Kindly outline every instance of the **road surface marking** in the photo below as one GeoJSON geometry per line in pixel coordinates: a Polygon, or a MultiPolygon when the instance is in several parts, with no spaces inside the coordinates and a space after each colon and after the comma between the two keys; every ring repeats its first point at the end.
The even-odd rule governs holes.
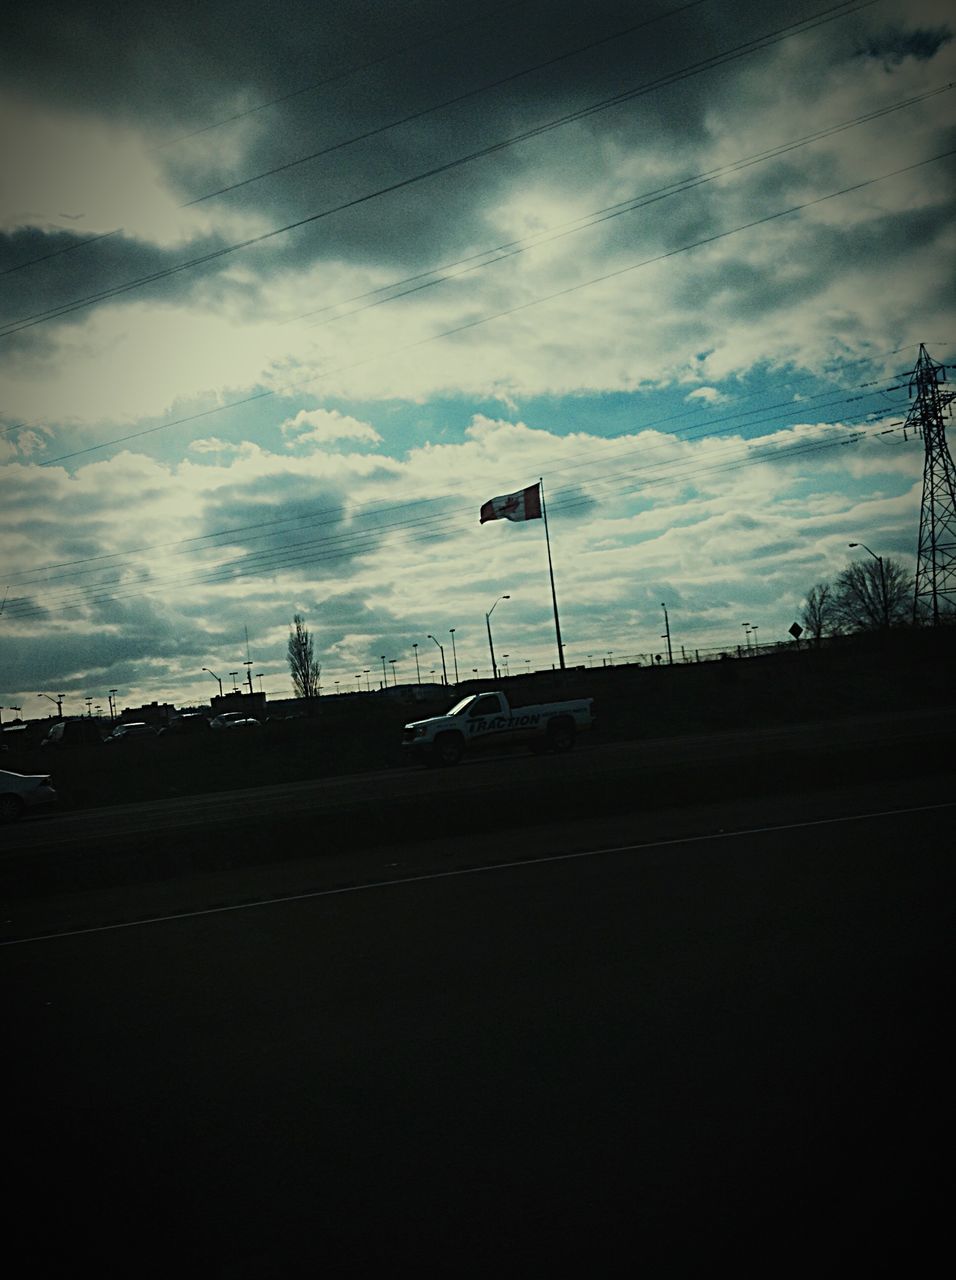
{"type": "Polygon", "coordinates": [[[281,904],[363,892],[424,882],[602,856],[619,853],[642,851],[830,825],[862,821],[951,808],[956,802],[940,803],[727,831],[722,831],[550,855],[512,861],[423,873],[389,879],[304,892],[137,919],[0,941],[0,946],[14,946],[119,930],[242,911],[281,904]]]}

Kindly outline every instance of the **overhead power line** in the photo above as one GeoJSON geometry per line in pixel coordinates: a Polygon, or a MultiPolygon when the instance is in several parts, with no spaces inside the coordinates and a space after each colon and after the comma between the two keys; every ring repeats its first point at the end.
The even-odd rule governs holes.
{"type": "MultiPolygon", "coordinates": [[[[274,176],[375,137],[511,83],[644,29],[662,20],[698,7],[710,0],[688,0],[688,2],[642,21],[480,86],[475,87],[446,100],[423,108],[364,132],[232,183],[186,202],[180,207],[187,208],[274,176]]],[[[584,109],[589,114],[595,109],[593,105],[584,109]]]]}
{"type": "Polygon", "coordinates": [[[270,230],[98,292],[18,318],[0,327],[0,339],[63,316],[207,264],[348,210],[489,156],[588,116],[771,46],[874,4],[878,0],[857,0],[826,9],[797,22],[634,88],[429,168],[411,176],[270,230]]]}
{"type": "MultiPolygon", "coordinates": [[[[601,462],[612,456],[621,456],[605,448],[607,442],[639,436],[642,457],[656,447],[647,446],[643,438],[647,433],[668,429],[668,437],[693,441],[714,437],[733,430],[754,429],[793,415],[794,401],[789,399],[766,405],[708,416],[706,423],[693,422],[686,428],[669,426],[689,416],[699,417],[702,405],[640,423],[632,428],[601,438],[601,462]],[[762,415],[757,423],[743,421],[756,414],[762,415]],[[721,423],[728,424],[716,430],[707,429],[721,423]],[[774,410],[790,410],[768,417],[774,410]]],[[[310,515],[285,516],[222,529],[199,535],[128,548],[122,551],[81,557],[8,573],[10,581],[42,574],[44,583],[56,579],[49,576],[55,570],[77,568],[82,565],[102,566],[104,562],[170,549],[173,554],[187,554],[216,538],[234,538],[241,535],[247,540],[261,530],[274,530],[287,524],[324,523],[323,516],[333,520],[339,518],[339,510],[320,508],[310,515]]],[[[881,385],[889,380],[882,378],[861,383],[849,390],[864,390],[873,386],[881,389],[864,395],[850,395],[827,401],[830,391],[819,392],[798,402],[802,414],[817,414],[825,409],[858,403],[899,389],[905,383],[895,383],[887,388],[881,385]]],[[[386,499],[349,507],[350,516],[379,516],[390,511],[409,509],[417,505],[444,501],[432,496],[417,496],[396,504],[386,499]]],[[[591,456],[593,449],[577,454],[562,454],[560,464],[546,459],[537,464],[553,475],[591,456]]],[[[907,345],[846,362],[842,369],[874,362],[907,349],[907,345]]],[[[808,374],[791,380],[791,386],[817,379],[818,375],[808,374]]],[[[740,398],[745,401],[765,393],[754,391],[743,394],[740,398]]],[[[629,446],[623,452],[625,457],[636,446],[629,446]]],[[[80,572],[100,571],[96,568],[80,572]]]]}
{"type": "MultiPolygon", "coordinates": [[[[47,615],[54,608],[57,612],[168,591],[173,587],[213,586],[259,575],[292,570],[302,565],[313,566],[327,561],[353,558],[380,546],[386,529],[373,528],[356,535],[345,535],[299,544],[294,548],[277,548],[253,553],[227,563],[195,570],[192,574],[140,579],[138,583],[125,583],[118,591],[100,583],[56,598],[50,603],[41,605],[25,599],[11,601],[7,609],[15,619],[47,615]]],[[[866,430],[857,430],[836,441],[802,441],[790,446],[759,447],[745,456],[721,460],[680,473],[646,477],[622,487],[619,475],[607,481],[620,494],[664,484],[677,484],[691,477],[737,470],[747,466],[785,460],[857,443],[867,437],[866,430]]],[[[414,532],[418,542],[448,539],[450,514],[444,512],[402,523],[396,532],[414,532]],[[441,525],[438,533],[422,533],[423,527],[441,525]]],[[[581,496],[579,484],[557,491],[551,501],[552,511],[571,510],[594,500],[588,496],[581,496]]],[[[469,507],[460,517],[460,532],[474,520],[474,511],[469,507]]],[[[873,431],[873,435],[903,428],[903,421],[873,431]]]]}
{"type": "MultiPolygon", "coordinates": [[[[919,168],[956,153],[954,149],[876,176],[723,231],[575,284],[488,315],[474,319],[432,335],[349,364],[326,370],[299,385],[304,388],[333,375],[350,371],[376,360],[404,353],[430,343],[572,294],[580,290],[621,276],[635,270],[664,261],[681,253],[712,244],[740,233],[807,209],[919,168]]],[[[264,391],[215,408],[63,454],[38,464],[44,468],[117,444],[140,438],[259,399],[276,394],[271,391],[264,391]]]]}
{"type": "MultiPolygon", "coordinates": [[[[793,416],[793,401],[781,401],[776,404],[709,417],[707,424],[691,424],[683,433],[677,427],[656,444],[648,444],[644,437],[651,432],[658,432],[665,423],[685,415],[671,415],[666,419],[648,422],[616,436],[603,437],[598,462],[602,465],[613,459],[617,467],[621,459],[636,453],[643,459],[676,441],[690,443],[713,439],[737,431],[769,426],[793,416]],[[622,449],[607,449],[607,441],[635,438],[639,443],[629,443],[622,449]],[[758,413],[762,415],[757,423],[741,421],[758,413]],[[769,410],[786,409],[768,417],[769,410]]],[[[271,535],[260,530],[272,531],[287,525],[334,523],[341,516],[339,511],[318,510],[314,515],[283,517],[166,542],[133,548],[120,552],[91,556],[7,574],[11,582],[43,573],[43,583],[100,571],[104,563],[164,549],[179,555],[210,547],[214,538],[242,538],[244,542],[271,535]],[[73,572],[55,574],[58,569],[69,569],[73,572]],[[95,565],[90,569],[79,569],[79,565],[95,565]]],[[[804,414],[818,414],[824,410],[861,402],[873,396],[843,396],[825,401],[826,391],[799,403],[804,414]]],[[[442,498],[413,498],[399,504],[382,505],[379,500],[361,508],[349,507],[350,517],[379,516],[390,511],[410,509],[419,503],[434,503],[442,498]]],[[[572,469],[578,474],[595,452],[594,448],[574,454],[561,454],[560,462],[545,460],[539,463],[552,476],[572,469]]],[[[884,416],[888,407],[882,405],[875,413],[884,416]]],[[[494,476],[489,472],[488,483],[494,476]]]]}
{"type": "Polygon", "coordinates": [[[788,153],[812,143],[884,117],[954,89],[955,81],[920,94],[754,154],[731,161],[715,169],[696,174],[583,215],[528,237],[506,243],[392,283],[287,319],[284,324],[333,311],[350,303],[374,299],[364,305],[335,315],[317,324],[329,324],[453,279],[547,244],[666,199],[788,153]]]}
{"type": "MultiPolygon", "coordinates": [[[[334,311],[351,303],[364,301],[366,305],[336,314],[318,323],[326,324],[350,317],[372,307],[387,303],[495,264],[504,259],[544,245],[625,214],[639,210],[656,201],[678,195],[723,176],[740,171],[825,138],[870,122],[952,90],[956,82],[950,82],[919,94],[745,157],[741,157],[715,169],[696,174],[569,220],[528,237],[495,246],[375,289],[358,294],[284,320],[283,324],[334,311]]],[[[38,421],[8,425],[0,429],[2,435],[38,425],[38,421]]]]}
{"type": "MultiPolygon", "coordinates": [[[[407,531],[413,528],[438,522],[447,522],[448,513],[443,507],[430,516],[407,518],[417,506],[441,504],[453,501],[449,494],[443,497],[417,500],[382,508],[381,503],[373,503],[364,509],[364,515],[378,519],[390,511],[396,513],[395,518],[366,530],[352,531],[334,536],[282,544],[246,554],[230,564],[242,563],[249,570],[256,563],[261,570],[280,568],[289,562],[288,557],[293,550],[321,546],[327,550],[339,544],[342,556],[358,554],[369,544],[365,541],[370,539],[373,546],[385,531],[407,531]]],[[[692,467],[688,473],[682,458],[669,458],[659,463],[648,463],[648,455],[673,445],[675,438],[670,437],[656,447],[648,445],[642,440],[615,455],[605,449],[589,451],[595,455],[593,465],[606,465],[613,461],[612,469],[604,474],[582,476],[581,455],[563,456],[559,463],[547,463],[548,473],[553,476],[572,470],[576,481],[570,489],[556,490],[556,497],[569,492],[579,492],[581,484],[586,484],[590,489],[610,486],[621,492],[621,480],[629,474],[642,476],[637,485],[650,482],[655,471],[667,470],[668,474],[660,479],[678,482],[688,474],[695,475],[700,468],[692,467]],[[621,468],[621,458],[629,455],[640,457],[640,466],[621,468]]],[[[248,535],[249,531],[293,522],[281,519],[216,533],[164,546],[180,547],[173,555],[181,555],[223,549],[216,546],[197,547],[193,545],[213,537],[241,534],[248,535]]],[[[130,585],[128,577],[118,577],[83,587],[62,597],[59,602],[65,604],[78,599],[86,599],[88,592],[130,585]]],[[[745,458],[757,458],[756,450],[764,448],[773,456],[781,448],[779,441],[746,441],[737,446],[737,452],[745,458]]],[[[71,573],[43,577],[36,585],[45,586],[52,581],[77,579],[90,573],[100,572],[108,566],[101,563],[92,568],[76,569],[71,573]]],[[[309,524],[333,524],[341,519],[341,511],[318,512],[307,520],[309,524]]],[[[733,425],[716,431],[704,432],[677,443],[695,443],[703,439],[710,440],[740,428],[733,425]]],[[[95,558],[103,560],[129,559],[132,555],[163,549],[164,543],[159,546],[140,548],[110,556],[95,558]]],[[[193,572],[205,575],[210,572],[220,572],[224,566],[218,565],[211,568],[200,568],[193,572]]],[[[849,396],[835,403],[849,404],[861,401],[867,397],[849,396]]],[[[886,418],[886,406],[865,416],[869,418],[886,418]]],[[[137,569],[137,581],[150,580],[148,571],[137,569]]],[[[28,606],[29,602],[21,598],[16,602],[15,613],[28,606]]],[[[350,511],[350,518],[363,515],[363,511],[350,511]]],[[[167,581],[187,582],[193,579],[175,578],[167,581]]],[[[808,442],[797,441],[802,449],[808,442]]],[[[301,525],[303,521],[299,517],[294,523],[301,525]]],[[[488,483],[493,479],[489,472],[488,483]]],[[[818,408],[829,407],[821,404],[818,408]]]]}

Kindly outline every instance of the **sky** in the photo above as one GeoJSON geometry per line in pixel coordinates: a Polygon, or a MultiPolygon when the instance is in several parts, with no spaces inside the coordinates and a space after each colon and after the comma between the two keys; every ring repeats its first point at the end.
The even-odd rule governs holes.
{"type": "Polygon", "coordinates": [[[489,676],[488,611],[500,664],[513,674],[558,663],[544,521],[478,523],[483,502],[542,481],[564,655],[568,665],[650,660],[663,651],[665,605],[676,659],[706,657],[745,643],[786,643],[808,589],[869,552],[915,566],[923,471],[922,441],[902,429],[919,345],[948,365],[956,352],[953,291],[954,21],[941,0],[641,3],[421,0],[137,5],[42,0],[14,7],[0,52],[0,531],[0,706],[28,717],[108,705],[195,704],[247,677],[275,699],[292,693],[285,647],[296,614],[312,633],[324,694],[423,678],[489,676]]]}

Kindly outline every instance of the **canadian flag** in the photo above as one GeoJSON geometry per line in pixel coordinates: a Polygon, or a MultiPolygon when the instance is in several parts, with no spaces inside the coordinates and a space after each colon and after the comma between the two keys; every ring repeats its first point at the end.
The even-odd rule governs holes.
{"type": "Polygon", "coordinates": [[[483,504],[480,509],[480,523],[503,518],[514,521],[524,521],[542,517],[540,490],[540,481],[534,485],[513,493],[492,498],[483,504]]]}

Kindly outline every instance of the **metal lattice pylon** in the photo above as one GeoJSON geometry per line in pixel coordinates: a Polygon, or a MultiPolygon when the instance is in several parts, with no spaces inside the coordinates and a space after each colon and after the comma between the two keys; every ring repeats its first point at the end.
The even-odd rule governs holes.
{"type": "Polygon", "coordinates": [[[942,621],[956,621],[956,469],[945,438],[944,411],[947,415],[955,393],[941,390],[939,385],[945,381],[945,367],[930,358],[924,345],[920,344],[918,361],[910,379],[910,390],[916,397],[905,424],[923,436],[925,456],[914,601],[914,622],[925,621],[937,626],[942,621]]]}

